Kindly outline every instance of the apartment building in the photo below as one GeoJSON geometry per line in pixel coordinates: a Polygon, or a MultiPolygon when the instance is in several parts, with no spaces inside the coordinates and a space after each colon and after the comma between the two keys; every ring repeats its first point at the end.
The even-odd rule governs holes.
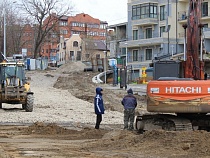
{"type": "MultiPolygon", "coordinates": [[[[59,50],[58,45],[60,41],[60,37],[66,38],[70,38],[72,34],[78,34],[81,38],[85,38],[94,40],[98,40],[102,41],[106,44],[106,29],[108,25],[106,21],[102,21],[98,19],[94,18],[89,15],[84,13],[78,14],[74,16],[63,16],[59,18],[58,17],[55,13],[53,13],[48,17],[47,17],[43,23],[43,25],[50,21],[50,24],[48,24],[48,28],[49,27],[56,23],[55,28],[49,32],[49,33],[42,44],[41,47],[39,55],[43,57],[46,57],[51,60],[57,60],[57,53],[59,50]]],[[[23,31],[19,33],[22,37],[21,38],[21,46],[20,50],[23,50],[25,54],[29,57],[33,57],[33,48],[35,40],[36,29],[37,29],[35,25],[32,25],[28,24],[23,27],[23,31]]]]}
{"type": "Polygon", "coordinates": [[[35,32],[34,30],[36,26],[34,25],[31,26],[30,24],[26,24],[23,29],[24,30],[24,34],[23,32],[21,39],[22,45],[21,44],[22,48],[22,52],[25,56],[29,57],[33,57],[34,43],[34,32],[35,32]]]}
{"type": "MultiPolygon", "coordinates": [[[[110,50],[110,56],[111,58],[115,58],[119,59],[121,57],[119,56],[125,55],[125,49],[123,49],[119,48],[120,42],[126,41],[127,39],[127,22],[123,23],[121,23],[114,25],[109,25],[108,27],[107,42],[109,46],[110,50]]],[[[124,61],[123,61],[124,63],[126,62],[124,61]]]]}
{"type": "MultiPolygon", "coordinates": [[[[187,22],[188,4],[188,0],[128,0],[127,6],[128,8],[128,21],[126,30],[127,34],[126,40],[119,43],[119,47],[121,48],[120,55],[122,60],[124,61],[127,55],[127,64],[128,68],[132,67],[133,71],[134,78],[141,76],[141,67],[149,67],[154,59],[169,59],[173,57],[177,57],[182,58],[184,50],[184,28],[181,26],[187,22]],[[126,56],[124,54],[124,50],[126,50],[126,56]]],[[[210,36],[210,29],[208,28],[210,23],[209,8],[208,6],[210,1],[208,0],[203,0],[202,3],[202,10],[201,8],[202,15],[201,22],[205,27],[203,30],[203,34],[205,49],[208,52],[210,52],[210,46],[209,42],[210,36]]]]}
{"type": "Polygon", "coordinates": [[[74,34],[78,34],[82,38],[86,38],[96,40],[100,40],[105,42],[106,38],[106,31],[107,25],[108,25],[106,21],[101,21],[98,19],[94,18],[87,14],[83,13],[79,14],[75,15],[77,16],[65,16],[60,18],[58,22],[58,26],[56,30],[57,31],[51,32],[50,38],[46,41],[42,47],[42,53],[41,51],[42,56],[48,56],[50,60],[54,60],[59,56],[61,56],[56,52],[61,52],[57,46],[58,46],[60,37],[61,36],[64,38],[69,38],[74,34]]]}

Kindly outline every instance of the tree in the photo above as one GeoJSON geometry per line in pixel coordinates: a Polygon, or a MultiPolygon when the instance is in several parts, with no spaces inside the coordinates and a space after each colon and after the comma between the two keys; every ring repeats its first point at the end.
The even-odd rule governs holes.
{"type": "Polygon", "coordinates": [[[58,0],[22,0],[22,4],[21,6],[24,11],[25,11],[29,18],[35,22],[32,23],[36,24],[35,31],[34,29],[35,33],[34,38],[35,38],[34,51],[34,58],[36,58],[40,52],[41,46],[45,41],[46,37],[53,32],[56,32],[54,31],[59,29],[58,28],[60,18],[71,13],[72,7],[69,7],[70,5],[65,4],[58,0]]]}
{"type": "Polygon", "coordinates": [[[27,22],[22,17],[18,17],[18,15],[13,13],[15,12],[13,11],[11,11],[7,19],[7,56],[10,56],[15,53],[16,54],[17,54],[21,52],[21,49],[24,44],[22,40],[23,35],[24,31],[24,26],[27,22]]]}

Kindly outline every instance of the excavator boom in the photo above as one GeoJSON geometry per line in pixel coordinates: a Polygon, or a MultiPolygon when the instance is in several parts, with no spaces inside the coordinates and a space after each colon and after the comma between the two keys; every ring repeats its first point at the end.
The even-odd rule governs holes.
{"type": "Polygon", "coordinates": [[[201,15],[201,0],[190,0],[189,3],[189,8],[187,24],[183,25],[184,28],[187,33],[187,35],[185,32],[185,36],[187,36],[187,46],[186,59],[184,59],[184,77],[187,78],[192,78],[196,80],[203,79],[204,77],[204,72],[203,74],[204,68],[204,64],[202,60],[202,45],[201,30],[203,25],[200,23],[201,15]],[[199,55],[200,52],[200,57],[199,55]]]}

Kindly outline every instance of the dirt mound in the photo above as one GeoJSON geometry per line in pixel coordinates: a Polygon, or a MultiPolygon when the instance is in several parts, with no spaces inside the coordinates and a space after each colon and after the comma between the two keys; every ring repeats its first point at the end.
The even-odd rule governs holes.
{"type": "MultiPolygon", "coordinates": [[[[68,90],[72,95],[80,99],[93,103],[93,99],[95,95],[95,88],[100,85],[96,84],[92,82],[92,78],[97,75],[98,75],[99,72],[92,72],[76,71],[76,70],[79,66],[81,71],[85,68],[82,66],[86,65],[81,62],[77,61],[78,62],[72,62],[62,65],[57,71],[67,74],[69,75],[67,76],[60,76],[57,80],[53,87],[55,88],[68,90]]],[[[103,96],[105,107],[108,110],[123,112],[123,106],[121,105],[121,101],[123,97],[127,94],[126,91],[122,90],[118,90],[118,91],[114,90],[104,89],[103,96]]],[[[145,97],[137,95],[135,95],[137,98],[139,107],[143,105],[145,105],[145,97]]]]}
{"type": "Polygon", "coordinates": [[[183,131],[179,132],[179,131],[170,132],[160,130],[148,131],[143,134],[139,134],[135,132],[120,130],[122,131],[112,131],[104,135],[104,137],[96,142],[86,144],[82,144],[84,149],[93,150],[95,147],[98,150],[104,150],[108,147],[112,147],[110,148],[117,150],[123,149],[127,149],[134,152],[138,152],[149,157],[149,155],[156,155],[162,157],[189,157],[204,157],[209,156],[210,142],[210,133],[205,131],[183,131]]]}
{"type": "MultiPolygon", "coordinates": [[[[62,134],[66,134],[70,132],[67,129],[60,127],[53,123],[51,124],[45,124],[41,122],[37,122],[27,128],[26,131],[29,134],[36,134],[49,135],[62,134]]],[[[76,133],[76,131],[71,131],[72,133],[76,133]]]]}
{"type": "Polygon", "coordinates": [[[46,124],[42,122],[37,122],[25,129],[24,130],[25,133],[29,135],[29,134],[40,135],[46,135],[46,137],[53,137],[61,139],[62,138],[70,140],[83,139],[98,139],[102,138],[104,134],[108,132],[107,130],[98,130],[91,128],[87,128],[87,127],[81,130],[75,130],[64,128],[53,123],[49,124],[46,124]]]}
{"type": "MultiPolygon", "coordinates": [[[[23,151],[38,151],[34,154],[40,153],[45,154],[41,152],[46,150],[48,155],[51,150],[53,152],[51,157],[87,157],[91,158],[96,157],[114,157],[127,157],[131,158],[142,157],[148,157],[185,158],[206,158],[210,156],[209,152],[210,146],[210,133],[205,131],[169,131],[157,130],[145,132],[142,135],[134,131],[120,130],[99,130],[88,128],[84,128],[79,131],[67,129],[54,124],[47,124],[40,122],[38,122],[28,127],[1,126],[0,133],[2,144],[5,150],[14,154],[14,149],[19,150],[16,154],[23,153],[23,151]]],[[[20,155],[10,156],[11,157],[22,157],[20,155]]],[[[49,155],[43,157],[50,157],[49,155]]],[[[1,147],[0,149],[1,153],[2,153],[1,147]]]]}
{"type": "Polygon", "coordinates": [[[67,63],[65,64],[64,64],[57,69],[56,71],[62,73],[67,73],[67,74],[71,72],[84,71],[84,67],[85,69],[86,65],[80,61],[75,61],[77,62],[71,61],[67,63]]]}

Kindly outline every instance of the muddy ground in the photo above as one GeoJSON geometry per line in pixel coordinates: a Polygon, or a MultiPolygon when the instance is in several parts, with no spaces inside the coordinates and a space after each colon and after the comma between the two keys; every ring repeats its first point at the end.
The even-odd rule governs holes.
{"type": "Polygon", "coordinates": [[[143,134],[139,134],[134,131],[114,130],[98,130],[91,128],[85,128],[78,131],[57,126],[56,124],[50,124],[46,125],[38,122],[28,127],[26,126],[0,126],[0,141],[1,145],[0,152],[0,157],[5,158],[18,158],[29,157],[33,158],[38,157],[48,157],[59,158],[63,157],[67,158],[74,157],[101,158],[105,158],[109,157],[114,158],[142,158],[146,157],[153,158],[165,157],[176,158],[188,158],[209,157],[210,143],[209,133],[204,131],[194,131],[176,132],[154,131],[146,132],[143,134]]]}
{"type": "MultiPolygon", "coordinates": [[[[39,157],[65,158],[76,157],[99,158],[105,158],[109,157],[114,158],[145,158],[161,158],[165,157],[174,158],[196,158],[200,157],[205,158],[210,157],[210,133],[205,131],[187,131],[179,132],[170,131],[170,132],[159,130],[150,131],[140,134],[135,131],[129,131],[123,130],[119,127],[113,127],[113,129],[105,128],[98,130],[87,126],[77,130],[57,125],[58,124],[46,124],[41,122],[37,122],[28,126],[12,126],[0,125],[0,158],[21,158],[28,157],[32,158],[39,157]]],[[[57,83],[53,86],[60,89],[67,89],[74,95],[79,98],[92,102],[95,94],[95,88],[97,85],[92,83],[91,80],[95,73],[87,72],[72,72],[62,77],[58,78],[57,83]],[[82,74],[83,78],[79,79],[82,74]]],[[[122,112],[123,109],[119,102],[126,93],[124,90],[119,90],[115,91],[106,89],[104,91],[104,97],[106,109],[114,110],[122,112]]],[[[140,110],[145,103],[144,97],[138,95],[138,110],[140,110]]]]}

